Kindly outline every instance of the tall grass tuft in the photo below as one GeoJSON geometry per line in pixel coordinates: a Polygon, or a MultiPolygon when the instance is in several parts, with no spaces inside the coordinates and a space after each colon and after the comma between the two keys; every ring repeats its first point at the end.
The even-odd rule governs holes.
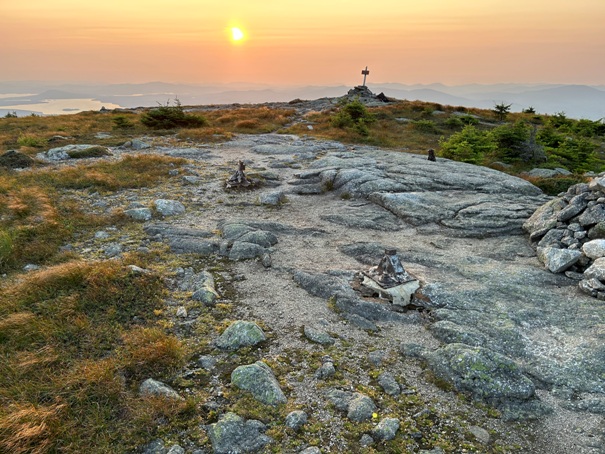
{"type": "Polygon", "coordinates": [[[0,293],[0,439],[0,452],[34,453],[128,452],[147,439],[153,430],[153,418],[189,411],[189,403],[164,402],[164,408],[157,402],[138,396],[136,390],[141,380],[150,376],[167,378],[185,362],[187,356],[186,349],[176,338],[153,324],[155,310],[161,307],[165,283],[156,273],[137,273],[116,260],[96,263],[74,262],[53,266],[26,276],[0,293]]]}

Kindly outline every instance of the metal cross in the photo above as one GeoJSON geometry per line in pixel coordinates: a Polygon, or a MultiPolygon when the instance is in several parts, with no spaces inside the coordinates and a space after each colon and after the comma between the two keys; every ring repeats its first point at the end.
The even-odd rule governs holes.
{"type": "Polygon", "coordinates": [[[364,71],[363,69],[361,73],[364,76],[363,85],[361,85],[365,87],[366,83],[366,78],[369,73],[370,73],[367,67],[367,65],[364,71]]]}

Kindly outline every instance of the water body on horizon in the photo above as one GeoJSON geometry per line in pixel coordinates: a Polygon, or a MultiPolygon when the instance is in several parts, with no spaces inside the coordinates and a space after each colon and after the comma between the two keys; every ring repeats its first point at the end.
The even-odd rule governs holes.
{"type": "MultiPolygon", "coordinates": [[[[122,106],[112,103],[102,102],[96,99],[86,98],[74,99],[49,99],[42,102],[24,104],[4,105],[0,106],[0,116],[4,116],[8,113],[14,112],[19,116],[25,116],[33,114],[40,115],[52,115],[75,114],[84,111],[99,111],[103,106],[107,109],[112,109],[121,108],[122,106]]],[[[6,97],[0,94],[0,98],[6,97]]]]}

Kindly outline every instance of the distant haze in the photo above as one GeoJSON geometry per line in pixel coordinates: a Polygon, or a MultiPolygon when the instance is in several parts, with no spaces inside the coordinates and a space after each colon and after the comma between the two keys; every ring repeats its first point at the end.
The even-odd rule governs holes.
{"type": "Polygon", "coordinates": [[[409,0],[229,0],[113,0],[93,1],[71,0],[0,0],[0,27],[3,36],[0,48],[0,79],[5,80],[81,81],[99,83],[139,83],[157,80],[210,85],[237,82],[282,86],[287,85],[353,86],[361,83],[360,71],[367,65],[370,70],[369,82],[376,84],[390,82],[409,84],[443,83],[448,85],[510,83],[601,85],[605,83],[605,1],[601,0],[409,0]],[[243,34],[235,40],[232,31],[235,27],[243,34]]]}
{"type": "MultiPolygon", "coordinates": [[[[130,108],[155,106],[159,104],[174,103],[177,98],[184,105],[203,105],[212,104],[286,102],[297,98],[310,100],[325,97],[337,97],[345,95],[351,87],[343,85],[274,87],[256,84],[219,84],[213,85],[171,84],[159,82],[143,84],[64,84],[44,82],[0,82],[0,117],[15,111],[18,115],[41,114],[64,114],[87,110],[112,109],[118,107],[130,108]]],[[[511,111],[519,111],[531,107],[543,114],[565,113],[569,117],[597,120],[605,117],[605,86],[516,84],[472,85],[447,86],[442,84],[418,85],[405,85],[397,83],[369,84],[369,88],[376,94],[382,92],[390,98],[427,101],[448,105],[490,109],[499,103],[511,104],[511,111]]]]}

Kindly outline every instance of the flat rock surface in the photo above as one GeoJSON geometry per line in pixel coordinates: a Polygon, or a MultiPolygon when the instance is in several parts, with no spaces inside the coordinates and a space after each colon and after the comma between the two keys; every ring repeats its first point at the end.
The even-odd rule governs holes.
{"type": "MultiPolygon", "coordinates": [[[[361,359],[371,351],[382,350],[398,357],[388,368],[395,376],[405,376],[408,385],[455,408],[460,404],[453,395],[426,382],[421,363],[415,357],[399,354],[399,345],[413,343],[434,352],[451,342],[486,348],[515,362],[515,374],[521,374],[535,386],[535,398],[553,411],[516,427],[524,443],[530,444],[532,453],[603,453],[594,441],[603,435],[601,404],[605,391],[605,304],[579,292],[576,281],[544,270],[520,227],[549,198],[525,181],[494,170],[441,159],[431,163],[423,156],[284,135],[238,136],[231,142],[212,146],[211,154],[187,154],[194,163],[221,170],[214,179],[205,178],[199,185],[184,185],[186,212],[163,223],[163,241],[171,243],[171,232],[192,241],[206,241],[218,245],[222,238],[192,231],[211,232],[241,220],[243,232],[261,230],[273,233],[278,241],[268,246],[273,266],[266,268],[255,258],[231,263],[237,273],[247,278],[234,282],[243,314],[268,326],[276,338],[266,348],[268,358],[295,348],[310,348],[311,343],[301,335],[301,327],[322,322],[321,329],[355,347],[361,359]],[[393,312],[395,316],[371,319],[378,332],[367,330],[333,310],[327,300],[351,279],[354,273],[377,264],[386,247],[396,249],[406,270],[421,280],[429,309],[424,315],[393,312]],[[250,171],[272,169],[276,191],[282,191],[287,201],[277,207],[258,204],[259,191],[224,192],[222,178],[234,170],[241,159],[250,171]],[[296,283],[295,276],[321,287],[325,276],[330,285],[310,293],[296,283]],[[301,191],[307,185],[314,190],[301,191]]],[[[322,420],[321,409],[327,404],[306,383],[291,379],[288,401],[318,409],[315,417],[324,424],[334,424],[330,418],[322,420]]],[[[505,422],[493,420],[491,429],[502,434],[510,430],[505,422]]],[[[367,385],[372,379],[360,372],[358,384],[367,385]]],[[[388,302],[375,302],[390,311],[388,302]]],[[[363,308],[354,315],[363,318],[363,308]]]]}

